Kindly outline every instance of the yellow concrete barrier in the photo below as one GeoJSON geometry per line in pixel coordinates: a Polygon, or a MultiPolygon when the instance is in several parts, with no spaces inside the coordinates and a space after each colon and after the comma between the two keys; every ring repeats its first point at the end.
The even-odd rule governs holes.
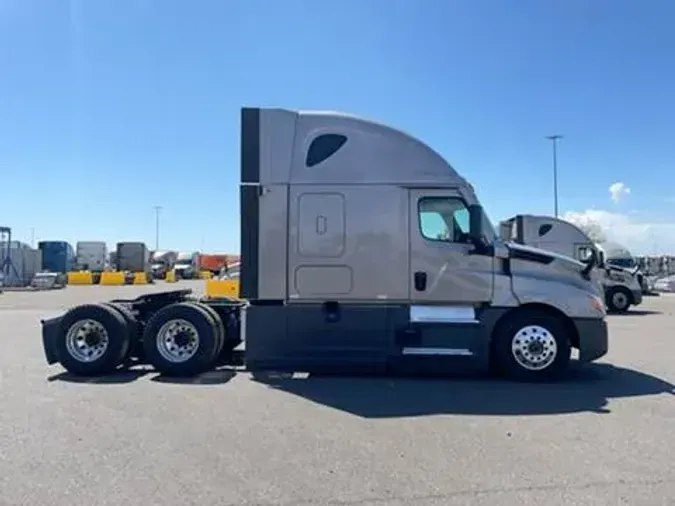
{"type": "Polygon", "coordinates": [[[177,280],[175,271],[171,270],[166,273],[165,280],[168,283],[175,283],[177,280]]]}
{"type": "Polygon", "coordinates": [[[144,272],[135,272],[134,275],[132,284],[137,285],[143,285],[148,284],[148,277],[146,273],[144,272]]]}
{"type": "Polygon", "coordinates": [[[90,285],[94,284],[93,274],[89,271],[75,271],[67,273],[67,283],[70,285],[90,285]]]}
{"type": "Polygon", "coordinates": [[[227,279],[223,280],[215,279],[206,280],[206,296],[209,298],[239,298],[239,280],[233,280],[227,279]]]}
{"type": "Polygon", "coordinates": [[[209,280],[213,278],[213,274],[209,271],[200,271],[200,279],[204,279],[209,280]]]}
{"type": "Polygon", "coordinates": [[[115,286],[120,286],[125,284],[125,276],[124,272],[116,271],[108,271],[102,273],[100,280],[100,285],[115,286]]]}

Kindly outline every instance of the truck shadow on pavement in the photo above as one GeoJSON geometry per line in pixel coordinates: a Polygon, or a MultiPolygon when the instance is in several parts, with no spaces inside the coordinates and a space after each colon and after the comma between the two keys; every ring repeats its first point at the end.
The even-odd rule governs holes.
{"type": "Polygon", "coordinates": [[[185,378],[179,377],[168,377],[157,374],[152,368],[146,367],[140,368],[136,367],[121,369],[109,375],[90,377],[83,377],[74,375],[67,372],[63,372],[53,375],[48,378],[49,382],[59,381],[82,384],[93,385],[106,385],[130,383],[149,375],[153,375],[150,379],[155,382],[172,384],[189,385],[214,385],[227,383],[236,375],[236,371],[229,369],[218,369],[204,373],[198,376],[185,378]]]}
{"type": "Polygon", "coordinates": [[[612,313],[608,315],[611,318],[616,317],[639,316],[655,315],[659,315],[664,314],[660,311],[653,310],[637,309],[631,309],[624,313],[612,313]]]}
{"type": "Polygon", "coordinates": [[[586,364],[582,366],[575,363],[567,377],[560,382],[539,384],[517,383],[487,379],[470,380],[383,378],[361,378],[313,377],[303,380],[278,380],[268,386],[307,399],[313,402],[366,418],[390,418],[446,414],[506,416],[511,415],[544,415],[582,412],[611,413],[607,406],[610,399],[662,394],[675,395],[675,385],[651,375],[607,364],[586,364]]]}

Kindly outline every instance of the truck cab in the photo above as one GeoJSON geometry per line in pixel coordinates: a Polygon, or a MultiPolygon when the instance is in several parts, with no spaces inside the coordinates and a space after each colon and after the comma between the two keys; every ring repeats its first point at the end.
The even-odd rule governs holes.
{"type": "Polygon", "coordinates": [[[194,279],[198,277],[199,273],[199,252],[179,252],[174,265],[174,272],[176,273],[176,277],[180,279],[194,279]]]}
{"type": "Polygon", "coordinates": [[[532,215],[517,215],[501,223],[500,232],[502,239],[509,240],[519,244],[525,244],[571,257],[581,262],[587,262],[591,257],[595,258],[595,274],[602,289],[607,307],[613,313],[624,313],[633,305],[639,305],[642,301],[643,288],[637,278],[635,271],[616,266],[607,261],[607,253],[601,244],[596,243],[581,229],[570,222],[550,216],[532,215]]]}

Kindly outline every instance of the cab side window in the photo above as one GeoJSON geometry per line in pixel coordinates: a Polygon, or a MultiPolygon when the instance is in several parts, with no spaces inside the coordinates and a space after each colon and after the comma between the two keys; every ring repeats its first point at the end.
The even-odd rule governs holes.
{"type": "Polygon", "coordinates": [[[469,212],[463,201],[457,198],[447,197],[424,197],[419,200],[418,205],[419,225],[422,236],[427,240],[460,243],[469,243],[469,212]]]}

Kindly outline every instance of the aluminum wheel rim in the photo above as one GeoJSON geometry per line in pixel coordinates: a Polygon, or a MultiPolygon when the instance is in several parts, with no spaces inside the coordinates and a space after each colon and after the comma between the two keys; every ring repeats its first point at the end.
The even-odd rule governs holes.
{"type": "Polygon", "coordinates": [[[166,360],[173,363],[181,363],[193,358],[199,347],[199,334],[195,326],[191,323],[183,319],[173,319],[164,323],[157,333],[156,342],[157,349],[162,357],[166,360]]]}
{"type": "Polygon", "coordinates": [[[519,330],[515,335],[512,341],[512,353],[518,365],[528,370],[537,371],[542,370],[550,366],[557,356],[557,344],[553,334],[545,328],[537,325],[530,325],[519,330]]]}
{"type": "Polygon", "coordinates": [[[612,300],[615,307],[621,309],[627,307],[628,303],[628,299],[626,295],[621,292],[617,292],[612,295],[612,300]]]}
{"type": "Polygon", "coordinates": [[[109,336],[107,331],[101,323],[95,320],[89,319],[85,319],[77,321],[71,325],[66,334],[66,347],[69,355],[79,362],[87,363],[95,361],[101,358],[107,351],[109,344],[109,336]]]}

